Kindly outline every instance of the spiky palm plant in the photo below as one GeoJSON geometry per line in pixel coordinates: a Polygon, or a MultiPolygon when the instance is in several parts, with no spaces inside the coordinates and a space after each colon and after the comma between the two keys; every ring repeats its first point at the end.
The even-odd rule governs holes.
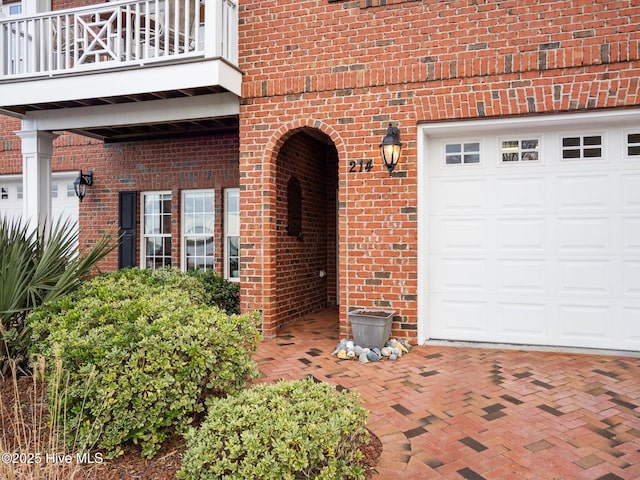
{"type": "Polygon", "coordinates": [[[50,227],[46,225],[40,229],[31,229],[29,225],[18,220],[9,220],[4,218],[0,220],[0,317],[1,321],[0,364],[0,374],[5,375],[9,368],[9,359],[14,359],[14,364],[25,370],[30,341],[30,334],[27,319],[28,312],[46,301],[55,299],[76,289],[84,279],[88,277],[97,263],[114,248],[110,237],[105,236],[87,252],[80,253],[77,246],[78,234],[74,224],[69,221],[59,221],[50,227]]]}

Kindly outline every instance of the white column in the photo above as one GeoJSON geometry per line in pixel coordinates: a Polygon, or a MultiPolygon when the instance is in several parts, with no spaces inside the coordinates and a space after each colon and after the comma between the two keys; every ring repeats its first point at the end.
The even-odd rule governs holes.
{"type": "Polygon", "coordinates": [[[29,223],[31,229],[37,228],[41,229],[45,222],[51,218],[51,160],[53,152],[53,141],[58,135],[50,132],[34,130],[23,130],[15,133],[21,138],[23,161],[23,209],[22,218],[29,223]]]}
{"type": "Polygon", "coordinates": [[[30,16],[38,13],[51,11],[51,0],[24,0],[23,3],[23,13],[30,16]]]}

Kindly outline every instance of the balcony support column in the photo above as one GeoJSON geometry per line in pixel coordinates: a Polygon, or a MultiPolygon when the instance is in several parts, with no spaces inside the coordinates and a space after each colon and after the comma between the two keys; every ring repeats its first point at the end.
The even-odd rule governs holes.
{"type": "Polygon", "coordinates": [[[15,133],[21,138],[21,145],[23,160],[22,172],[23,176],[23,221],[28,222],[31,230],[37,227],[40,231],[51,216],[52,211],[51,204],[51,161],[53,153],[53,140],[59,136],[51,132],[36,130],[22,130],[15,133]]]}
{"type": "Polygon", "coordinates": [[[23,10],[26,15],[32,15],[44,12],[48,12],[51,11],[51,0],[26,0],[23,4],[23,10]]]}

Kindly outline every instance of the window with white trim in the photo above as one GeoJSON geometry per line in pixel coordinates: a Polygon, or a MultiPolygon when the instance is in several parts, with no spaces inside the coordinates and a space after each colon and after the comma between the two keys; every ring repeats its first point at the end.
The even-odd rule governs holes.
{"type": "Polygon", "coordinates": [[[454,165],[476,163],[480,162],[480,142],[465,142],[463,143],[449,143],[445,144],[445,163],[448,165],[454,165]]]}
{"type": "Polygon", "coordinates": [[[143,192],[141,196],[142,226],[141,264],[144,268],[155,269],[171,266],[171,216],[172,192],[143,192]]]}
{"type": "Polygon", "coordinates": [[[570,136],[562,137],[562,160],[568,160],[593,159],[598,159],[602,158],[602,135],[577,135],[575,136],[570,136]]]}
{"type": "Polygon", "coordinates": [[[182,192],[182,221],[183,231],[182,238],[183,270],[213,270],[215,265],[215,212],[214,208],[215,200],[215,192],[211,189],[205,190],[187,190],[182,192]]]}
{"type": "Polygon", "coordinates": [[[627,155],[630,157],[640,157],[640,133],[628,133],[627,136],[627,155]]]}
{"type": "Polygon", "coordinates": [[[227,280],[234,281],[239,281],[240,277],[240,202],[240,190],[237,188],[230,188],[225,190],[225,250],[224,254],[225,258],[224,276],[227,280]]]}
{"type": "Polygon", "coordinates": [[[505,163],[520,162],[530,162],[539,161],[539,151],[540,141],[536,138],[531,138],[527,139],[513,139],[503,140],[501,143],[501,161],[505,163]]]}
{"type": "Polygon", "coordinates": [[[16,2],[5,2],[0,6],[3,14],[8,15],[18,15],[22,14],[23,7],[22,6],[22,1],[16,2]]]}

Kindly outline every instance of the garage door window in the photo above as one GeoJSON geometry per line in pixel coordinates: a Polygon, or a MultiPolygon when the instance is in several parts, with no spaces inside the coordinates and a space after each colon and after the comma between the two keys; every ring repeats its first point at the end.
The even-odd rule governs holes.
{"type": "Polygon", "coordinates": [[[445,146],[445,163],[448,165],[456,165],[476,163],[480,162],[480,142],[466,142],[464,143],[447,143],[445,146]]]}
{"type": "Polygon", "coordinates": [[[539,139],[534,138],[530,139],[515,139],[505,140],[501,142],[502,162],[508,163],[515,162],[533,162],[539,160],[539,139]]]}
{"type": "Polygon", "coordinates": [[[8,200],[9,199],[9,195],[8,188],[2,187],[0,189],[0,199],[4,200],[8,200]]]}
{"type": "Polygon", "coordinates": [[[640,157],[640,133],[631,133],[627,135],[627,153],[629,157],[633,157],[637,156],[640,157]]]}
{"type": "Polygon", "coordinates": [[[597,159],[602,158],[602,136],[598,135],[587,135],[583,136],[568,136],[562,138],[562,160],[568,160],[591,159],[597,159]]]}

